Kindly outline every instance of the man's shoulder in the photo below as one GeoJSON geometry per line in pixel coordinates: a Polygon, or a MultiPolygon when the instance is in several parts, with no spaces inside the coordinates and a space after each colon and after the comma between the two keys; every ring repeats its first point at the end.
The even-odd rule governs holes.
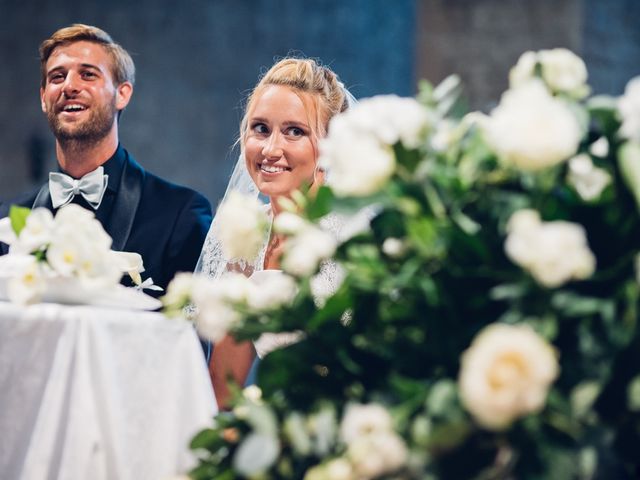
{"type": "Polygon", "coordinates": [[[8,216],[10,207],[14,205],[31,208],[39,191],[43,187],[39,186],[15,196],[7,199],[3,198],[0,202],[0,219],[8,216]]]}
{"type": "Polygon", "coordinates": [[[205,196],[194,189],[189,187],[172,182],[157,175],[146,171],[145,174],[145,181],[148,188],[154,191],[155,196],[163,196],[165,201],[192,201],[209,203],[205,196]]]}

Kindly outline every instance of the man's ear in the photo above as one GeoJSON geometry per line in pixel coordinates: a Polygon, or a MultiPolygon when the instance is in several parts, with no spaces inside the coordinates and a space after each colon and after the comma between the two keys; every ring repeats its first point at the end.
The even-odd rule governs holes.
{"type": "Polygon", "coordinates": [[[46,104],[44,100],[44,88],[41,87],[40,89],[40,93],[41,107],[43,113],[47,113],[46,104]]]}
{"type": "Polygon", "coordinates": [[[123,110],[128,104],[132,95],[133,91],[133,85],[129,82],[123,82],[117,86],[116,91],[116,106],[117,110],[123,110]]]}

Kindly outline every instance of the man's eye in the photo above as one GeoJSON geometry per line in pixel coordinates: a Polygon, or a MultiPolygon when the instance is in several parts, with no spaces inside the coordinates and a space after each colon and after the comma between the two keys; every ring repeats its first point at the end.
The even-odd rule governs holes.
{"type": "Polygon", "coordinates": [[[83,72],[82,75],[83,78],[92,78],[96,76],[94,72],[93,72],[87,71],[89,72],[83,72]]]}
{"type": "Polygon", "coordinates": [[[63,74],[54,74],[49,77],[49,82],[52,83],[58,83],[64,80],[64,78],[65,78],[63,74]]]}

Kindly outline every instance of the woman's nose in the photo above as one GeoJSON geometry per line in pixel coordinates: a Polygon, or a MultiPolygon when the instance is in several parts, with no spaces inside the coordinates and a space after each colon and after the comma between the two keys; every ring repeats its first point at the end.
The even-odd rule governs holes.
{"type": "Polygon", "coordinates": [[[276,132],[274,132],[266,139],[262,151],[262,153],[265,158],[277,158],[281,157],[283,153],[283,149],[281,143],[281,139],[280,135],[276,132]]]}

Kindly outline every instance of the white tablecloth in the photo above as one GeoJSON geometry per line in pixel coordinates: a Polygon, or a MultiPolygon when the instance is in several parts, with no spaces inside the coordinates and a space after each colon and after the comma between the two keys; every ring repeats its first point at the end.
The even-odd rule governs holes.
{"type": "Polygon", "coordinates": [[[197,431],[208,426],[217,410],[202,351],[192,326],[183,320],[169,320],[157,313],[89,307],[78,307],[44,304],[22,308],[0,301],[0,479],[13,480],[161,480],[189,469],[194,461],[187,445],[197,431]]]}

